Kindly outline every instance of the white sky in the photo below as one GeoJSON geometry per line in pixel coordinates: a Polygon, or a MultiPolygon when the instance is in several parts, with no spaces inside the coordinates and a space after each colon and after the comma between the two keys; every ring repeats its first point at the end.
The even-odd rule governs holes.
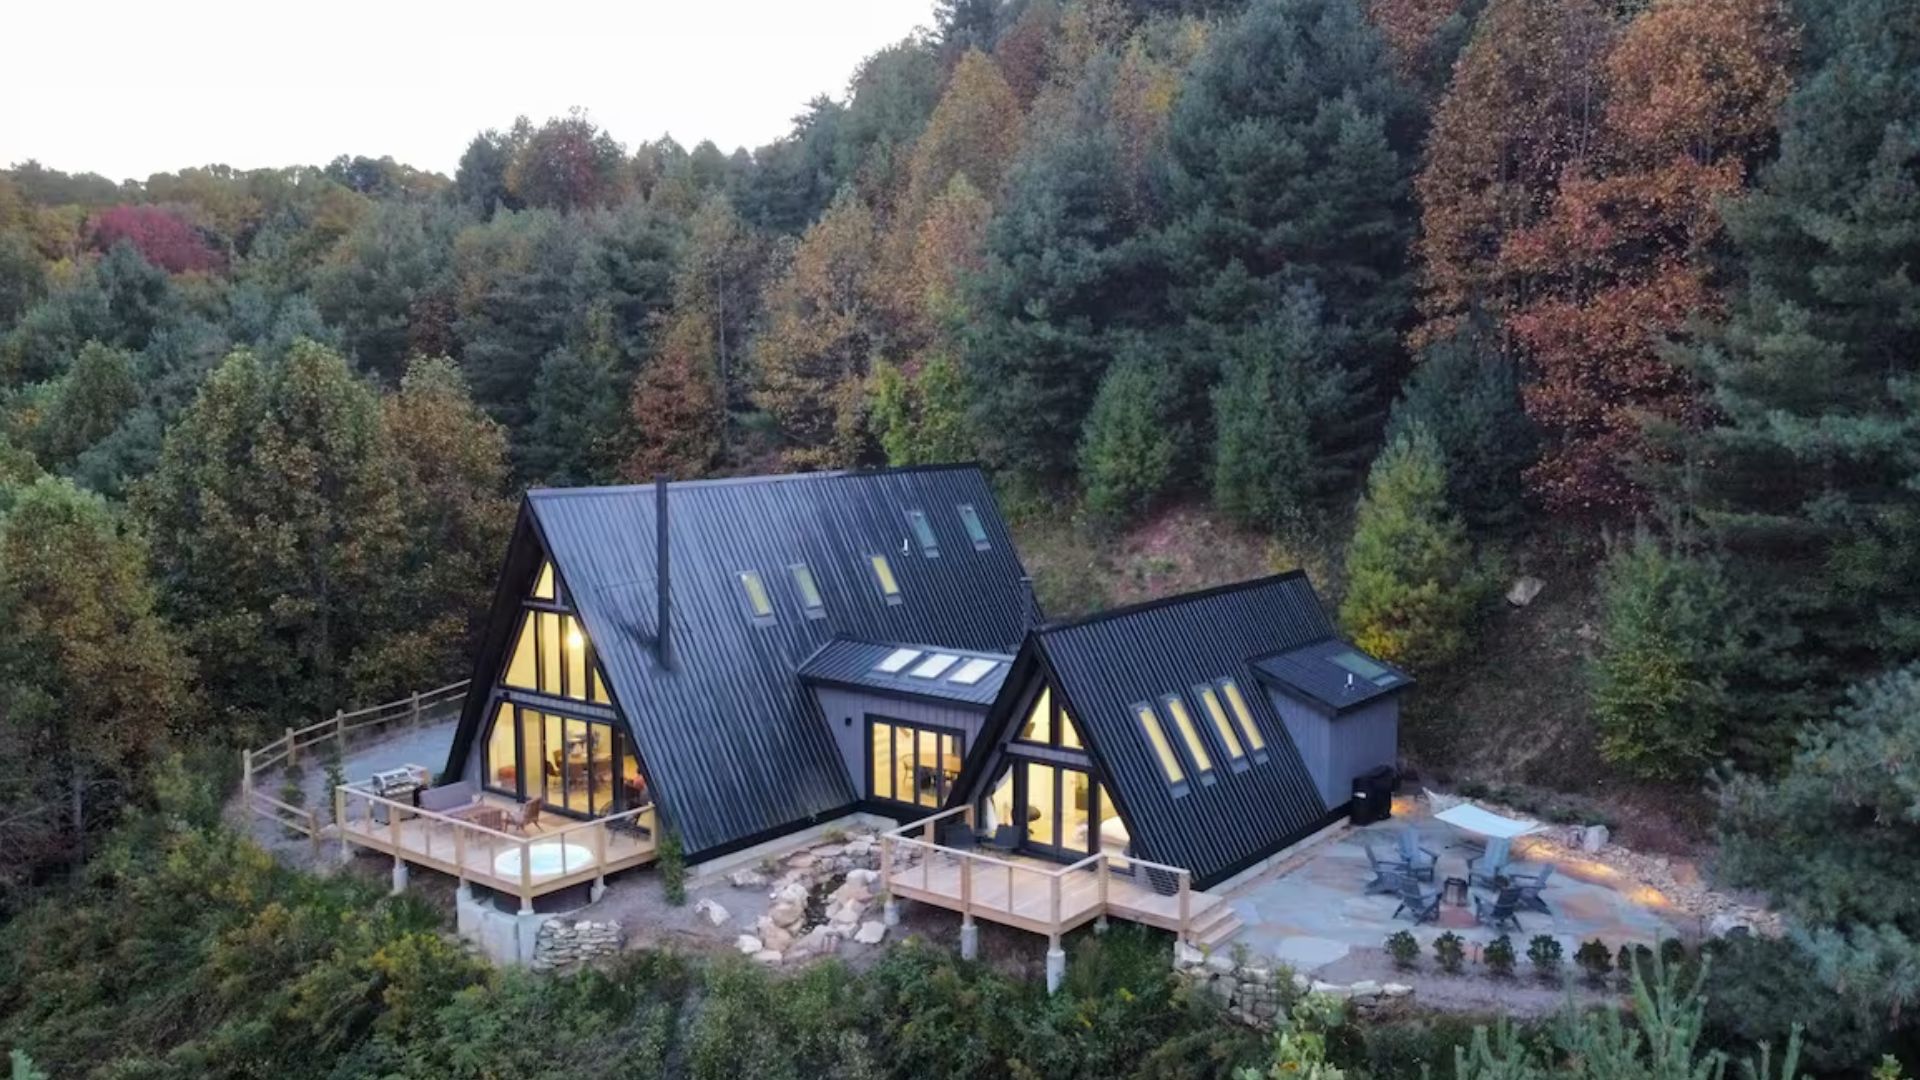
{"type": "Polygon", "coordinates": [[[450,175],[471,136],[525,113],[537,122],[579,105],[628,148],[668,132],[689,147],[709,137],[726,150],[759,145],[782,134],[807,100],[822,92],[841,97],[859,59],[931,22],[931,0],[518,0],[96,0],[13,0],[5,6],[6,59],[0,66],[0,166],[35,158],[52,169],[98,172],[117,180],[215,162],[240,168],[325,163],[340,153],[385,156],[450,175]]]}

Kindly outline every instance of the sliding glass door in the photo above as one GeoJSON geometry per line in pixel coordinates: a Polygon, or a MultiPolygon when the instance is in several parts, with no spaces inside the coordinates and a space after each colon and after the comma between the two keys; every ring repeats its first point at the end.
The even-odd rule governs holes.
{"type": "Polygon", "coordinates": [[[603,721],[562,715],[504,703],[500,704],[486,743],[485,783],[490,789],[522,799],[538,798],[551,810],[578,817],[602,816],[646,804],[646,786],[627,738],[613,725],[603,721]]]}

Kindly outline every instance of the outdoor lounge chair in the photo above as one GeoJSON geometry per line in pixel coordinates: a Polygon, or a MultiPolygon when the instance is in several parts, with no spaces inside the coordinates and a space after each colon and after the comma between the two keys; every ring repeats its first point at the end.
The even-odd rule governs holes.
{"type": "Polygon", "coordinates": [[[1433,881],[1437,862],[1437,853],[1420,845],[1419,833],[1410,826],[1401,831],[1398,838],[1398,848],[1401,861],[1415,880],[1433,881]]]}
{"type": "Polygon", "coordinates": [[[505,823],[508,827],[524,835],[538,828],[542,802],[541,798],[533,797],[522,803],[508,814],[505,823]]]}
{"type": "Polygon", "coordinates": [[[1541,895],[1553,873],[1554,868],[1551,863],[1545,863],[1537,874],[1509,873],[1509,880],[1518,891],[1518,906],[1550,915],[1551,910],[1541,895]]]}
{"type": "Polygon", "coordinates": [[[1366,883],[1365,894],[1399,893],[1401,882],[1409,877],[1408,870],[1405,864],[1399,860],[1381,857],[1370,842],[1362,841],[1374,877],[1366,883]]]}
{"type": "Polygon", "coordinates": [[[1502,888],[1494,900],[1489,902],[1478,896],[1474,897],[1475,921],[1498,930],[1509,924],[1515,932],[1525,932],[1516,915],[1516,909],[1519,902],[1520,890],[1517,886],[1508,885],[1502,888]]]}
{"type": "Polygon", "coordinates": [[[1431,892],[1423,891],[1412,877],[1402,876],[1398,892],[1401,902],[1389,918],[1396,918],[1404,912],[1417,924],[1436,920],[1442,894],[1437,890],[1431,892]]]}
{"type": "Polygon", "coordinates": [[[1498,879],[1502,878],[1509,860],[1510,840],[1506,838],[1490,838],[1483,853],[1467,859],[1470,885],[1491,889],[1499,888],[1498,879]]]}

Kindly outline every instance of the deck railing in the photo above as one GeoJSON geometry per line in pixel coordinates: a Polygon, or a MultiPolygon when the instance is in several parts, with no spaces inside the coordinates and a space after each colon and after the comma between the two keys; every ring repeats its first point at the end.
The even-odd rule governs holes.
{"type": "Polygon", "coordinates": [[[881,835],[882,887],[891,895],[896,883],[924,894],[935,894],[933,869],[936,858],[955,860],[958,870],[960,912],[970,922],[976,913],[1003,914],[1016,925],[1024,925],[1056,936],[1071,925],[1111,913],[1136,918],[1136,913],[1119,909],[1111,900],[1111,877],[1115,868],[1167,876],[1175,880],[1175,913],[1169,921],[1182,943],[1190,940],[1193,923],[1192,874],[1188,869],[1111,852],[1095,852],[1071,864],[1051,868],[940,845],[935,837],[938,823],[959,816],[970,830],[974,824],[974,807],[966,806],[943,811],[881,835]],[[1093,873],[1097,887],[1090,905],[1064,909],[1066,884],[1071,875],[1093,873]],[[1019,909],[1017,885],[1038,883],[1045,897],[1044,917],[1029,915],[1019,909]],[[976,896],[976,881],[983,876],[1004,874],[1006,904],[996,904],[976,896]]]}
{"type": "Polygon", "coordinates": [[[656,848],[657,818],[653,804],[535,834],[513,834],[446,813],[421,809],[411,804],[377,795],[352,783],[334,788],[333,807],[342,851],[352,842],[391,854],[399,861],[415,863],[519,897],[523,911],[530,911],[534,896],[591,880],[601,885],[610,866],[617,869],[650,855],[656,848]],[[558,870],[534,872],[531,847],[557,845],[561,861],[558,870]],[[518,851],[517,866],[511,874],[497,870],[501,854],[518,851]],[[622,826],[645,832],[647,838],[614,837],[614,830],[622,826]],[[573,847],[584,847],[589,854],[579,858],[570,853],[573,847]],[[617,846],[620,839],[631,841],[623,851],[617,846]]]}

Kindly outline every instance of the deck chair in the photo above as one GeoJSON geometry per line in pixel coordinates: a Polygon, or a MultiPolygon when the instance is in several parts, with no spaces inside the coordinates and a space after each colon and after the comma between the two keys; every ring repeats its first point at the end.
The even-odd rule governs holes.
{"type": "Polygon", "coordinates": [[[1509,880],[1518,891],[1518,906],[1550,915],[1551,910],[1541,895],[1553,873],[1554,868],[1551,863],[1544,863],[1541,870],[1536,874],[1509,873],[1509,880]]]}
{"type": "Polygon", "coordinates": [[[1408,869],[1404,863],[1394,859],[1381,857],[1370,842],[1362,841],[1373,877],[1366,883],[1365,894],[1399,893],[1402,881],[1409,876],[1408,869]]]}
{"type": "Polygon", "coordinates": [[[1477,922],[1498,930],[1510,924],[1514,931],[1524,933],[1524,929],[1518,919],[1516,913],[1520,895],[1520,887],[1509,885],[1501,889],[1493,901],[1489,902],[1478,896],[1474,897],[1475,918],[1477,922]]]}
{"type": "Polygon", "coordinates": [[[1482,854],[1467,859],[1470,885],[1491,889],[1500,888],[1498,879],[1502,877],[1509,860],[1510,840],[1506,838],[1490,838],[1482,854]]]}
{"type": "Polygon", "coordinates": [[[1433,881],[1437,862],[1437,853],[1421,846],[1418,832],[1409,825],[1398,835],[1398,849],[1401,861],[1406,865],[1408,873],[1417,881],[1433,881]]]}
{"type": "Polygon", "coordinates": [[[1436,920],[1442,894],[1437,889],[1431,892],[1423,891],[1411,876],[1402,876],[1398,892],[1400,903],[1389,918],[1395,918],[1405,913],[1417,924],[1436,920]]]}
{"type": "Polygon", "coordinates": [[[508,827],[524,835],[538,828],[542,802],[541,798],[535,797],[529,799],[508,814],[505,823],[508,827]]]}

